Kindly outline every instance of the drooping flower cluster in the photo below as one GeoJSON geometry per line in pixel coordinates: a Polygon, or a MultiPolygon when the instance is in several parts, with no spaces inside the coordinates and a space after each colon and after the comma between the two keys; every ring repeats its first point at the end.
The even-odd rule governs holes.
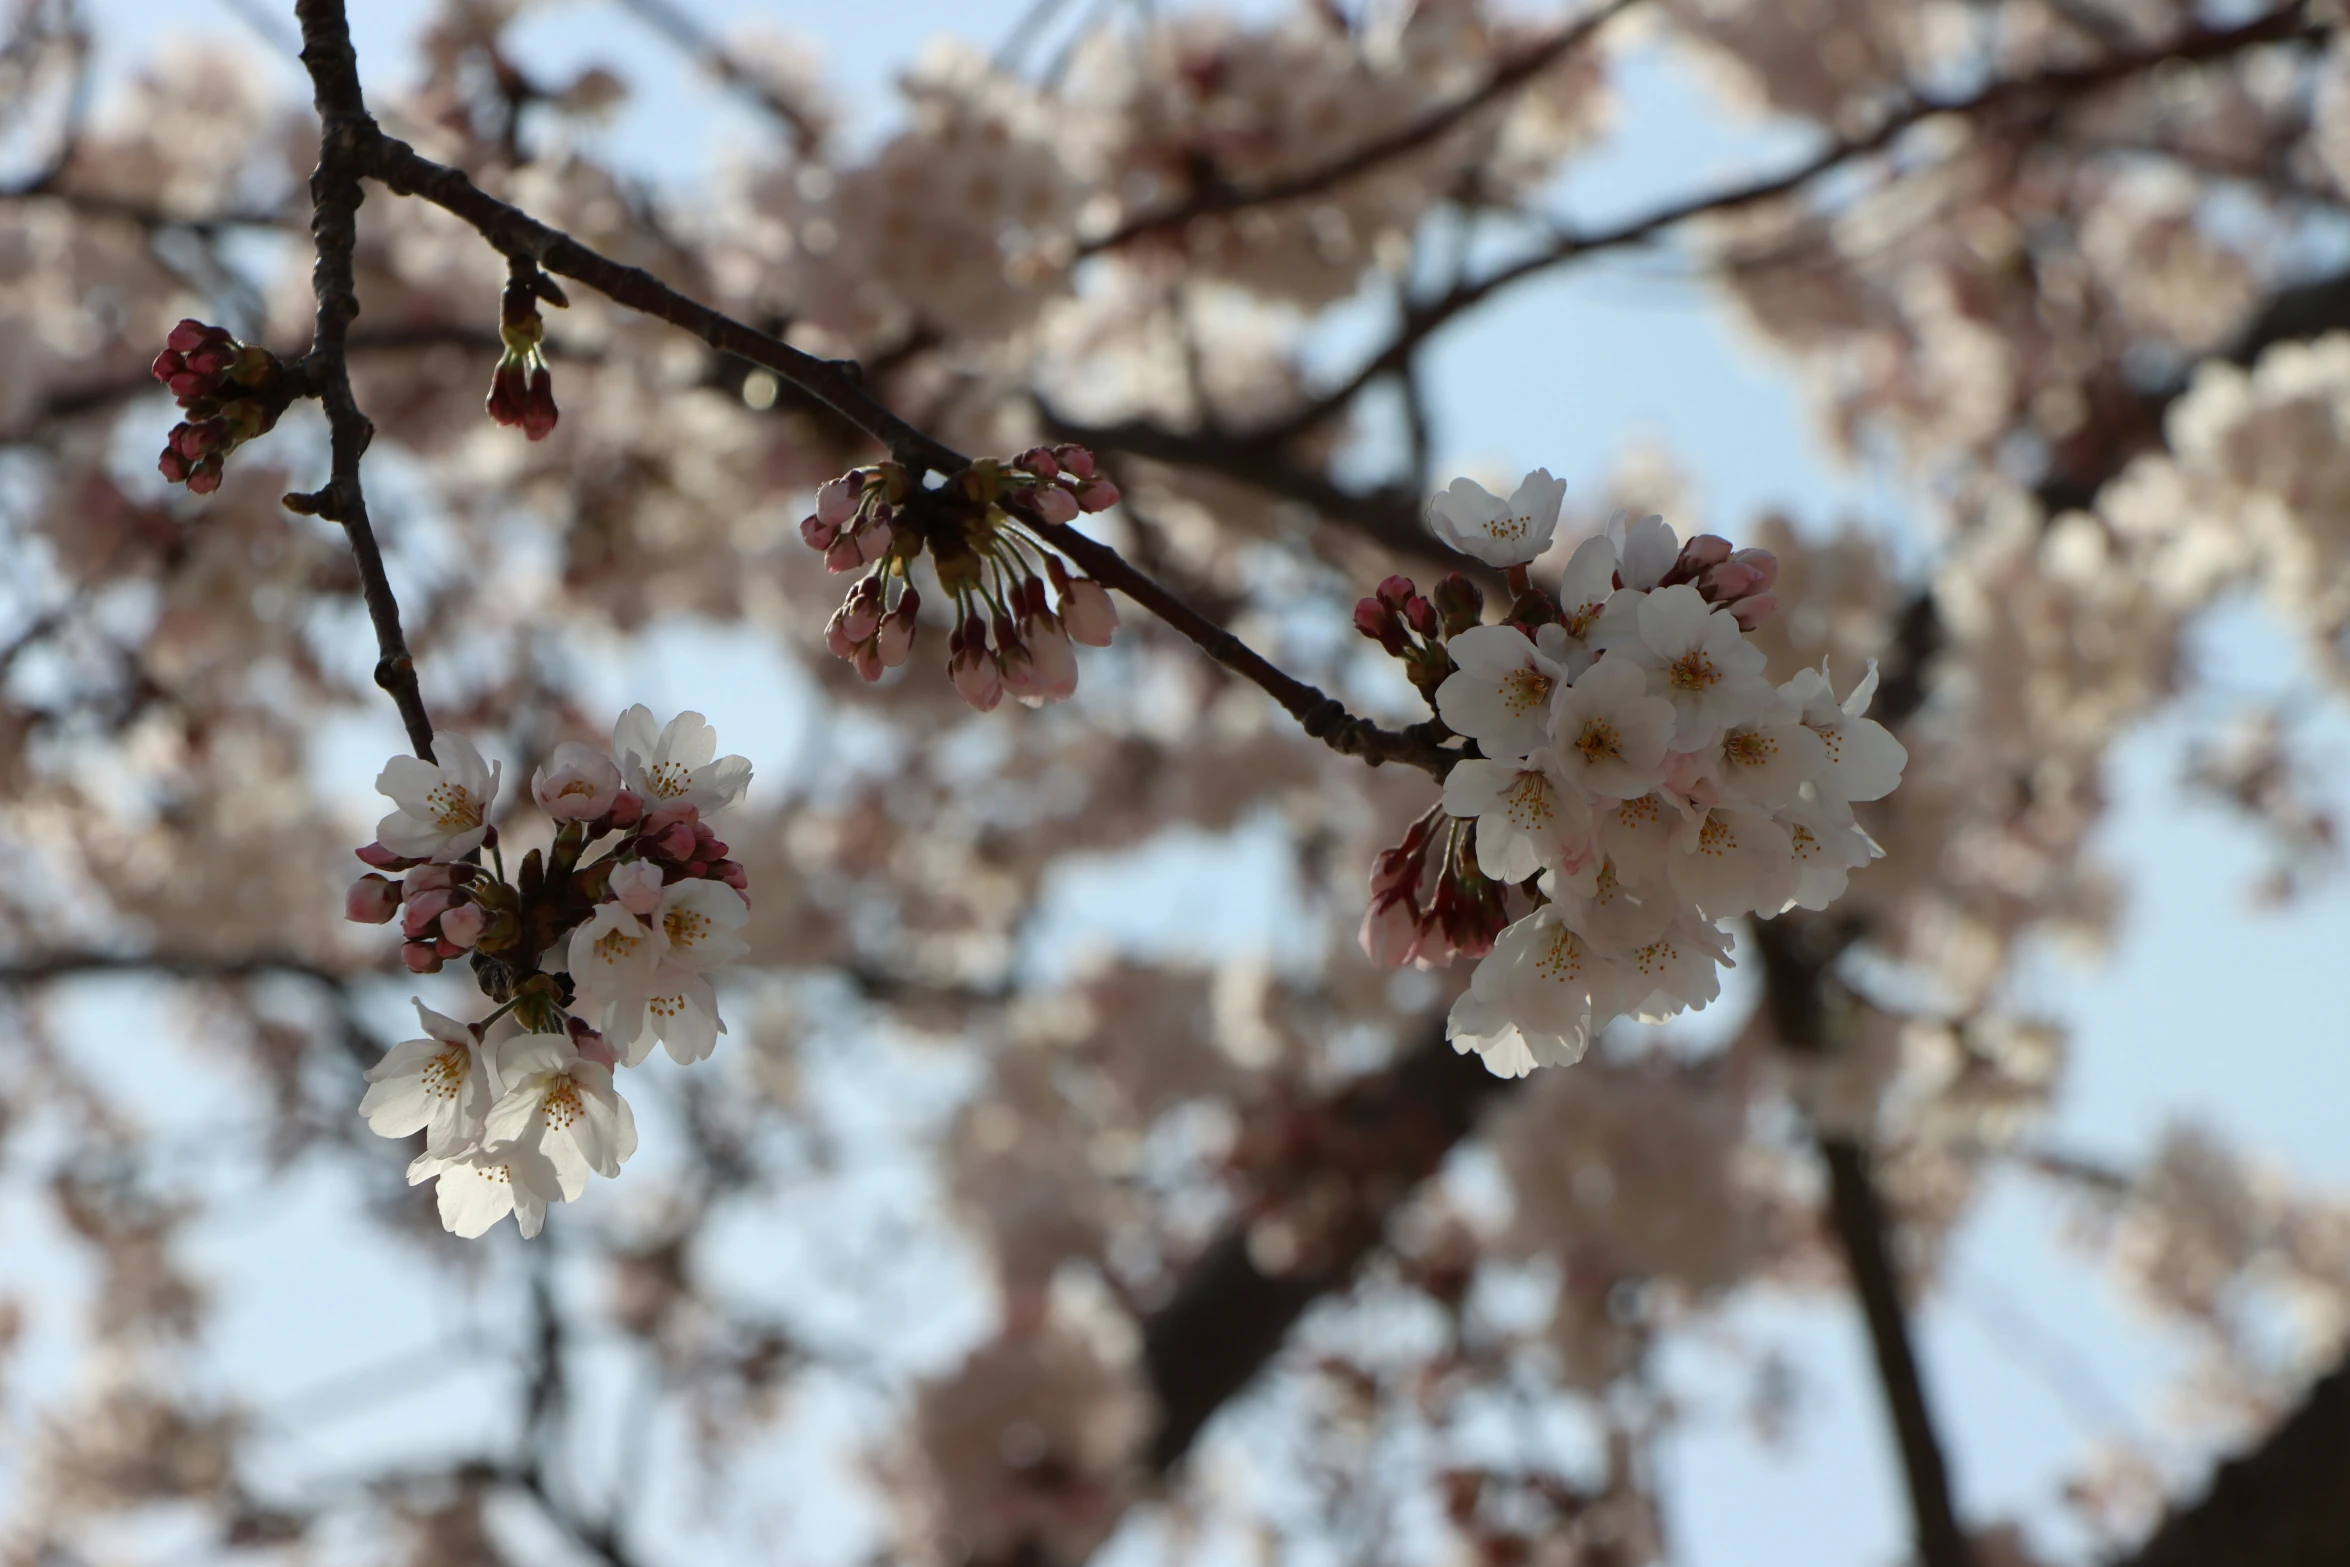
{"type": "Polygon", "coordinates": [[[1897,785],[1907,753],[1885,729],[1864,716],[1877,681],[1874,668],[1839,702],[1824,671],[1805,670],[1774,688],[1747,633],[1773,608],[1774,557],[1704,534],[1682,543],[1660,517],[1616,520],[1572,553],[1555,599],[1532,585],[1526,571],[1553,535],[1563,486],[1538,471],[1506,502],[1461,479],[1429,506],[1438,535],[1508,573],[1516,598],[1503,622],[1487,626],[1461,585],[1439,584],[1443,609],[1394,578],[1358,607],[1357,626],[1403,660],[1446,726],[1476,746],[1449,770],[1441,804],[1375,863],[1362,943],[1375,962],[1443,967],[1459,952],[1482,960],[1447,1022],[1456,1050],[1477,1051],[1500,1076],[1579,1059],[1593,1036],[1618,1014],[1656,1020],[1712,1001],[1729,951],[1722,920],[1825,907],[1843,892],[1849,872],[1881,852],[1854,820],[1851,803],[1881,798],[1897,785]],[[1512,921],[1510,888],[1523,888],[1535,906],[1512,921]]]}
{"type": "Polygon", "coordinates": [[[1077,685],[1074,645],[1108,646],[1119,620],[1103,583],[1072,573],[1039,533],[1117,504],[1120,493],[1082,446],[1036,447],[1007,464],[985,459],[962,470],[938,490],[923,489],[895,462],[850,471],[818,489],[818,510],[801,523],[802,537],[836,574],[867,567],[825,629],[827,646],[869,680],[904,662],[911,649],[921,598],[910,579],[913,564],[928,548],[940,584],[954,605],[947,670],[960,696],[980,711],[992,710],[1007,692],[1029,707],[1068,698],[1077,685]]]}
{"type": "Polygon", "coordinates": [[[272,428],[292,399],[294,388],[286,366],[266,348],[241,343],[225,330],[190,318],[181,320],[168,335],[166,347],[151,364],[152,375],[170,389],[186,417],[171,430],[157,467],[169,483],[185,483],[192,493],[207,494],[219,489],[226,455],[272,428]]]}
{"type": "Polygon", "coordinates": [[[371,1070],[361,1112],[382,1136],[426,1132],[425,1149],[409,1167],[410,1184],[435,1179],[442,1222],[458,1235],[478,1236],[511,1212],[525,1237],[539,1231],[547,1203],[577,1198],[591,1173],[614,1177],[637,1143],[632,1113],[613,1087],[613,1068],[641,1064],[658,1040],[678,1062],[706,1059],[724,1029],[709,974],[746,950],[747,876],[703,818],[739,799],[751,777],[747,760],[716,755],[716,734],[698,713],[682,713],[662,728],[641,704],[620,716],[610,751],[566,741],[532,779],[533,799],[557,825],[549,851],[530,850],[509,881],[490,814],[501,777],[462,736],[436,735],[437,762],[396,756],[377,781],[396,806],[358,856],[374,868],[351,887],[346,913],[364,924],[401,920],[406,966],[427,973],[466,956],[494,1012],[464,1025],[417,1004],[427,1037],[398,1045],[371,1070]]]}

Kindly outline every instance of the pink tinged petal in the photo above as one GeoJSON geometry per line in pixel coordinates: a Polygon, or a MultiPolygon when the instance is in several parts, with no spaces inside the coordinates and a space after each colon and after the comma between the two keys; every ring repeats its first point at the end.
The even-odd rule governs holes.
{"type": "Polygon", "coordinates": [[[445,962],[432,944],[411,941],[404,944],[401,950],[402,961],[409,971],[421,974],[439,972],[445,962]]]}
{"type": "Polygon", "coordinates": [[[1032,492],[1038,515],[1048,524],[1065,525],[1074,521],[1081,512],[1076,494],[1069,489],[1058,484],[1049,482],[1036,485],[1032,492]]]}
{"type": "Polygon", "coordinates": [[[369,874],[356,881],[347,892],[345,916],[348,921],[370,924],[386,924],[400,910],[401,888],[381,875],[369,874]]]}
{"type": "Polygon", "coordinates": [[[469,903],[450,910],[442,915],[440,932],[443,944],[461,952],[474,947],[487,923],[487,913],[480,905],[469,903]]]}
{"type": "Polygon", "coordinates": [[[1078,643],[1095,647],[1108,647],[1119,622],[1117,611],[1106,587],[1092,578],[1075,578],[1061,604],[1063,621],[1070,637],[1078,643]]]}
{"type": "Polygon", "coordinates": [[[616,867],[610,874],[608,885],[614,897],[631,913],[641,918],[650,918],[661,904],[664,875],[658,867],[643,861],[631,861],[616,867]]]}

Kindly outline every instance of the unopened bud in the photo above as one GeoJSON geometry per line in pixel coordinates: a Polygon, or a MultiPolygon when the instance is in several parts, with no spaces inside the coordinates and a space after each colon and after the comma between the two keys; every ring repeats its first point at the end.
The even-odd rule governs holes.
{"type": "MultiPolygon", "coordinates": [[[[476,945],[488,921],[488,915],[480,905],[468,903],[448,910],[441,916],[440,931],[442,947],[453,947],[459,951],[470,950],[476,945]]],[[[444,951],[443,956],[455,955],[444,951]]]]}
{"type": "MultiPolygon", "coordinates": [[[[1079,496],[1055,482],[1036,485],[1031,492],[1038,515],[1046,524],[1065,525],[1074,521],[1081,510],[1079,496]]],[[[1092,507],[1083,509],[1097,510],[1102,508],[1092,507]]]]}
{"type": "Polygon", "coordinates": [[[1014,466],[1039,478],[1049,481],[1056,478],[1061,467],[1050,449],[1040,446],[1026,451],[1014,460],[1014,466]]]}
{"type": "Polygon", "coordinates": [[[1407,625],[1422,638],[1434,639],[1441,634],[1443,624],[1434,606],[1428,599],[1415,595],[1403,605],[1403,616],[1407,625]]]}
{"type": "Polygon", "coordinates": [[[1087,513],[1098,513],[1118,504],[1121,497],[1117,485],[1106,479],[1097,478],[1086,481],[1079,486],[1075,497],[1078,508],[1087,513]]]}
{"type": "Polygon", "coordinates": [[[817,492],[817,518],[836,532],[854,521],[858,512],[864,489],[863,475],[853,472],[825,482],[817,492]]]}
{"type": "Polygon", "coordinates": [[[420,974],[436,973],[441,969],[445,961],[432,943],[410,941],[403,944],[401,954],[404,965],[412,972],[420,974]]]}
{"type": "Polygon", "coordinates": [[[415,858],[402,856],[391,851],[379,842],[371,842],[355,851],[357,857],[370,866],[383,871],[405,871],[424,862],[415,858]]]}
{"type": "Polygon", "coordinates": [[[1741,630],[1751,632],[1778,607],[1774,594],[1762,593],[1740,599],[1730,606],[1730,611],[1741,630]]]}
{"type": "Polygon", "coordinates": [[[1434,609],[1441,622],[1443,635],[1449,639],[1481,623],[1484,609],[1483,591],[1463,573],[1453,572],[1439,579],[1429,590],[1434,609]]]}
{"type": "Polygon", "coordinates": [[[1080,481],[1088,480],[1094,477],[1095,469],[1093,454],[1086,448],[1072,443],[1065,443],[1055,447],[1052,454],[1061,468],[1080,481]]]}
{"type": "Polygon", "coordinates": [[[386,924],[400,909],[401,893],[399,886],[381,875],[369,873],[353,883],[346,896],[346,919],[356,923],[386,924]]]}

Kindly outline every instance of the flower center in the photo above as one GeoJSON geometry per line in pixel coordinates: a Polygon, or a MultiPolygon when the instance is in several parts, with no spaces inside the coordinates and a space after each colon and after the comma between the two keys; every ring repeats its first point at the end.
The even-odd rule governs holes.
{"type": "Polygon", "coordinates": [[[1842,738],[1841,726],[1833,728],[1813,730],[1825,747],[1829,764],[1834,765],[1840,761],[1842,738]]]}
{"type": "Polygon", "coordinates": [[[1805,861],[1822,852],[1822,846],[1814,834],[1801,823],[1790,824],[1790,834],[1793,856],[1797,861],[1805,861]]]}
{"type": "Polygon", "coordinates": [[[428,1095],[443,1098],[455,1098],[467,1077],[467,1054],[463,1048],[454,1046],[429,1060],[420,1074],[421,1086],[428,1095]]]}
{"type": "Polygon", "coordinates": [[[1657,822],[1659,813],[1658,797],[1653,793],[1634,800],[1626,800],[1617,809],[1618,824],[1626,830],[1636,830],[1644,826],[1652,826],[1657,822]]]}
{"type": "Polygon", "coordinates": [[[1582,942],[1575,932],[1563,925],[1556,928],[1535,962],[1535,971],[1540,978],[1556,983],[1573,984],[1581,978],[1585,968],[1587,955],[1582,942]]]}
{"type": "Polygon", "coordinates": [[[1733,730],[1724,740],[1723,749],[1725,759],[1735,766],[1751,767],[1764,765],[1777,755],[1779,749],[1778,742],[1764,731],[1753,729],[1733,730]]]}
{"type": "Polygon", "coordinates": [[[1678,959],[1678,948],[1669,937],[1657,940],[1637,950],[1633,956],[1634,967],[1643,977],[1654,978],[1665,973],[1678,959]]]}
{"type": "Polygon", "coordinates": [[[583,778],[573,778],[556,791],[558,798],[567,798],[575,796],[592,796],[596,791],[594,784],[583,778]]]}
{"type": "Polygon", "coordinates": [[[1737,846],[1734,831],[1717,816],[1710,814],[1697,835],[1696,852],[1717,859],[1737,846]]]}
{"type": "Polygon", "coordinates": [[[655,764],[646,770],[645,776],[648,791],[664,799],[673,799],[685,793],[690,786],[690,770],[675,762],[665,761],[655,764]]]}
{"type": "Polygon", "coordinates": [[[675,1020],[682,1015],[685,1009],[685,999],[682,994],[653,997],[648,1003],[648,1010],[655,1018],[664,1023],[675,1020]]]}
{"type": "Polygon", "coordinates": [[[1497,518],[1488,525],[1489,535],[1497,540],[1512,542],[1520,541],[1528,537],[1531,531],[1531,517],[1526,515],[1497,518]]]}
{"type": "Polygon", "coordinates": [[[1588,765],[1596,765],[1605,760],[1621,760],[1623,755],[1620,738],[1614,726],[1604,719],[1594,718],[1586,722],[1573,745],[1588,765]]]}
{"type": "Polygon", "coordinates": [[[462,786],[444,782],[432,788],[426,797],[426,807],[435,826],[445,832],[470,830],[483,824],[482,808],[462,786]]]}
{"type": "Polygon", "coordinates": [[[688,908],[678,907],[671,909],[664,918],[664,928],[673,945],[688,947],[697,944],[713,923],[708,917],[688,908]]]}
{"type": "Polygon", "coordinates": [[[578,1088],[570,1078],[564,1077],[548,1089],[543,1099],[541,1108],[547,1127],[554,1131],[565,1131],[583,1117],[584,1109],[578,1088]]]}
{"type": "Polygon", "coordinates": [[[1504,795],[1505,811],[1508,820],[1522,831],[1533,831],[1548,824],[1555,814],[1552,788],[1542,773],[1529,771],[1519,773],[1516,781],[1504,795]]]}
{"type": "Polygon", "coordinates": [[[1593,601],[1582,605],[1566,615],[1565,628],[1572,639],[1581,640],[1586,637],[1591,626],[1599,616],[1603,608],[1603,603],[1593,601]]]}
{"type": "Polygon", "coordinates": [[[1546,703],[1554,687],[1554,681],[1532,667],[1521,667],[1504,677],[1501,687],[1502,701],[1513,715],[1521,716],[1537,709],[1546,703]]]}
{"type": "Polygon", "coordinates": [[[1703,649],[1692,649],[1672,662],[1668,669],[1668,683],[1677,691],[1702,692],[1718,682],[1721,676],[1703,649]]]}
{"type": "Polygon", "coordinates": [[[595,941],[592,949],[597,959],[608,966],[616,966],[626,961],[644,941],[644,937],[631,934],[622,929],[615,928],[606,932],[595,941]]]}

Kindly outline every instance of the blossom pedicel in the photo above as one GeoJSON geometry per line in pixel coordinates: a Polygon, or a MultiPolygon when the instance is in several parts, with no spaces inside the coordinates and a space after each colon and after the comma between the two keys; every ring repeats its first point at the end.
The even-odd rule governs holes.
{"type": "Polygon", "coordinates": [[[1775,606],[1776,559],[1704,534],[1682,544],[1660,517],[1617,518],[1573,552],[1554,599],[1522,575],[1553,539],[1563,485],[1538,469],[1505,501],[1462,478],[1429,504],[1430,525],[1449,544],[1513,575],[1510,617],[1487,626],[1474,585],[1449,577],[1424,599],[1407,578],[1391,578],[1357,606],[1355,626],[1398,659],[1448,727],[1475,745],[1451,766],[1441,802],[1376,862],[1361,942],[1376,963],[1446,967],[1457,953],[1480,960],[1446,1027],[1453,1044],[1505,1077],[1580,1059],[1592,1038],[1619,1014],[1654,1022],[1713,1000],[1729,956],[1721,920],[1825,907],[1843,893],[1850,872],[1883,852],[1856,823],[1850,806],[1891,792],[1907,759],[1899,741],[1864,715],[1877,680],[1874,666],[1840,703],[1823,668],[1773,688],[1748,634],[1775,606]]]}
{"type": "Polygon", "coordinates": [[[640,1064],[658,1041],[681,1063],[706,1059],[725,1030],[709,974],[747,950],[737,933],[748,919],[747,876],[703,818],[733,803],[749,785],[750,764],[739,756],[718,757],[715,733],[698,713],[682,713],[663,726],[640,704],[619,718],[610,751],[566,741],[533,777],[532,796],[558,825],[549,851],[530,850],[509,882],[490,815],[501,773],[460,735],[435,736],[436,762],[396,756],[377,781],[396,806],[358,856],[373,869],[348,894],[347,917],[366,924],[401,920],[404,963],[421,974],[464,956],[495,1011],[466,1025],[418,1005],[426,1036],[397,1045],[371,1070],[359,1111],[382,1136],[427,1135],[409,1182],[436,1181],[440,1217],[453,1233],[477,1237],[511,1213],[525,1237],[538,1233],[548,1204],[579,1197],[590,1175],[614,1176],[637,1145],[633,1115],[614,1085],[613,1068],[640,1064]]]}

